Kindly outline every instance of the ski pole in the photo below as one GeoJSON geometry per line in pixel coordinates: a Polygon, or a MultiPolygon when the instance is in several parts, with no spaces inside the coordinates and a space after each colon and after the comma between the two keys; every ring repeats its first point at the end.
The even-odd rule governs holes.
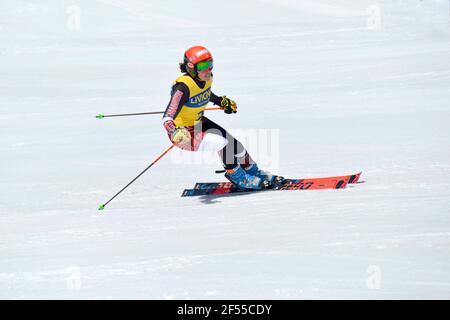
{"type": "MultiPolygon", "coordinates": [[[[116,117],[127,116],[146,115],[158,114],[162,114],[165,112],[163,111],[156,111],[154,112],[135,113],[123,114],[113,114],[109,115],[99,114],[95,117],[99,119],[100,119],[108,117],[116,117]]],[[[216,107],[214,108],[207,108],[204,110],[224,110],[221,108],[216,107]]]]}
{"type": "Polygon", "coordinates": [[[105,206],[110,202],[116,197],[130,185],[135,181],[142,175],[159,160],[172,149],[175,145],[173,144],[159,156],[146,168],[137,176],[131,181],[123,188],[110,199],[105,203],[100,205],[99,210],[104,210],[105,206]]]}

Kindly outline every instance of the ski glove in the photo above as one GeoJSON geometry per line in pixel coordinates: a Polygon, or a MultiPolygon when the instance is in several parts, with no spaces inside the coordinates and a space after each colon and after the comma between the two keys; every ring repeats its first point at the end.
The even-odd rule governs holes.
{"type": "Polygon", "coordinates": [[[190,145],[191,141],[191,135],[189,131],[184,127],[179,127],[174,129],[171,135],[171,139],[174,144],[183,146],[184,145],[190,145]]]}
{"type": "Polygon", "coordinates": [[[221,98],[220,106],[223,108],[224,112],[228,114],[235,113],[237,112],[237,105],[234,101],[224,96],[219,97],[221,98]]]}

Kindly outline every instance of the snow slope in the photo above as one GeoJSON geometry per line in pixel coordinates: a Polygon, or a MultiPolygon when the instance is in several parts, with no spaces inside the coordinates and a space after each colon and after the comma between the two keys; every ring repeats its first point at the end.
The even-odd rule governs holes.
{"type": "Polygon", "coordinates": [[[450,63],[449,12],[447,0],[371,1],[322,0],[316,1],[235,0],[199,7],[195,1],[89,0],[40,1],[4,0],[0,4],[0,299],[215,299],[224,298],[235,299],[450,299],[450,127],[450,63]],[[96,209],[170,146],[158,115],[97,120],[97,113],[121,113],[163,110],[168,101],[170,85],[178,74],[177,65],[187,47],[201,43],[212,50],[215,60],[214,93],[225,94],[239,102],[239,111],[235,116],[211,111],[208,115],[240,138],[259,162],[287,177],[311,177],[363,172],[362,183],[343,190],[275,192],[218,197],[180,198],[181,191],[199,181],[224,180],[213,172],[220,167],[216,155],[191,155],[175,149],[101,212],[96,209]],[[268,153],[264,148],[266,139],[273,142],[268,153]]]}

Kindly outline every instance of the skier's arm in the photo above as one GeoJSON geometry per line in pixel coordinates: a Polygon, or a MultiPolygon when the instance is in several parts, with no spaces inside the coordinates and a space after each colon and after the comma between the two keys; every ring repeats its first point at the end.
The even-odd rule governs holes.
{"type": "Polygon", "coordinates": [[[224,111],[224,112],[228,114],[235,113],[237,112],[237,105],[234,101],[230,99],[225,96],[220,96],[220,97],[211,92],[211,94],[210,101],[214,103],[215,105],[219,105],[224,111]]]}
{"type": "Polygon", "coordinates": [[[212,92],[211,91],[210,101],[214,104],[220,106],[221,104],[221,99],[222,101],[221,97],[220,97],[216,95],[212,92]]]}
{"type": "Polygon", "coordinates": [[[163,125],[169,135],[171,137],[176,128],[174,121],[173,121],[180,111],[182,107],[188,99],[189,95],[189,88],[185,84],[181,83],[176,83],[172,88],[171,98],[163,116],[163,125]]]}

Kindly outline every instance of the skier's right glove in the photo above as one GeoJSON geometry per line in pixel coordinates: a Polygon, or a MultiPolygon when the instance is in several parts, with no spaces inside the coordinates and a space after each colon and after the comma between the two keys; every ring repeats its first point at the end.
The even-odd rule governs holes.
{"type": "Polygon", "coordinates": [[[230,99],[225,96],[220,96],[221,100],[220,105],[224,111],[224,112],[228,114],[235,113],[237,112],[237,105],[234,101],[230,99]]]}
{"type": "Polygon", "coordinates": [[[183,146],[189,146],[191,143],[191,135],[189,131],[184,127],[178,127],[173,130],[171,137],[172,142],[176,145],[183,146]]]}

